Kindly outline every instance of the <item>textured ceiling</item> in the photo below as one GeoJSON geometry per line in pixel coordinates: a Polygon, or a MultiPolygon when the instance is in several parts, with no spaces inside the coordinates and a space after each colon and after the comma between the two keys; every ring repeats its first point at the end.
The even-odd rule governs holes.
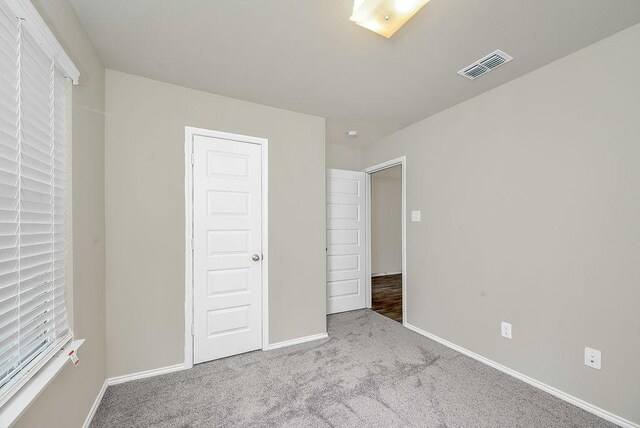
{"type": "Polygon", "coordinates": [[[361,146],[435,113],[520,76],[632,25],[640,22],[640,0],[432,0],[389,40],[349,22],[353,0],[71,0],[105,65],[110,68],[205,91],[327,118],[327,142],[361,146]],[[515,58],[512,62],[473,82],[455,74],[458,70],[496,49],[501,49],[515,58]],[[344,135],[348,129],[358,129],[360,136],[350,140],[344,135]]]}

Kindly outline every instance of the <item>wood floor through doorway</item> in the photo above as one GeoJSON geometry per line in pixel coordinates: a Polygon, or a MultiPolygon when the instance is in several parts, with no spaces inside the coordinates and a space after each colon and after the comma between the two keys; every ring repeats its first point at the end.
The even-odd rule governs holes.
{"type": "Polygon", "coordinates": [[[391,275],[387,275],[372,277],[371,289],[372,291],[372,309],[376,312],[398,322],[402,323],[402,274],[395,274],[391,275]]]}

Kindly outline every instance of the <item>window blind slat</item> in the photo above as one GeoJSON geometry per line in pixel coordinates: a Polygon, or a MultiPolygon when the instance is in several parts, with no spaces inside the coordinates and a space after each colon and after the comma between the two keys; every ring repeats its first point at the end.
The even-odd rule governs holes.
{"type": "Polygon", "coordinates": [[[0,190],[0,198],[6,198],[15,199],[15,195],[13,192],[17,190],[18,178],[17,171],[7,171],[0,168],[0,185],[3,186],[0,190]]]}
{"type": "MultiPolygon", "coordinates": [[[[0,141],[3,157],[0,161],[0,170],[17,174],[18,122],[19,117],[18,108],[18,73],[19,49],[17,20],[0,9],[0,141]]],[[[16,199],[17,183],[12,181],[8,182],[5,175],[0,190],[0,204],[3,208],[0,224],[8,221],[15,223],[15,216],[17,216],[16,206],[5,199],[16,199]],[[10,207],[13,208],[12,212],[3,211],[10,207]]],[[[6,228],[0,226],[1,232],[8,232],[17,237],[17,229],[13,227],[6,228]]]]}
{"type": "Polygon", "coordinates": [[[19,57],[19,33],[17,20],[7,15],[4,10],[0,10],[0,171],[0,241],[0,311],[0,385],[4,385],[19,366],[19,322],[19,289],[18,272],[19,242],[18,209],[19,180],[15,181],[19,171],[18,161],[19,101],[19,71],[18,67],[19,57]]]}
{"type": "Polygon", "coordinates": [[[9,261],[0,262],[0,275],[17,271],[18,262],[9,260],[9,261]]]}
{"type": "Polygon", "coordinates": [[[25,269],[20,269],[21,280],[21,284],[29,284],[32,279],[42,274],[47,272],[52,269],[52,262],[40,263],[30,259],[31,266],[25,269]]]}
{"type": "Polygon", "coordinates": [[[48,224],[28,223],[22,222],[20,227],[23,235],[27,235],[39,233],[51,233],[51,224],[46,223],[48,224]]]}
{"type": "MultiPolygon", "coordinates": [[[[17,247],[18,242],[17,241],[17,236],[8,236],[0,235],[0,248],[10,248],[17,247]]],[[[16,228],[17,230],[17,226],[16,224],[16,228]]]]}
{"type": "Polygon", "coordinates": [[[29,179],[37,182],[50,183],[52,179],[51,174],[43,172],[39,170],[31,168],[27,166],[23,165],[22,172],[22,176],[29,179]]]}
{"type": "Polygon", "coordinates": [[[48,322],[50,317],[47,312],[40,312],[40,311],[35,314],[29,318],[25,317],[21,318],[20,322],[21,324],[20,335],[20,339],[23,344],[24,342],[23,338],[29,337],[33,331],[40,329],[40,325],[48,322]]]}
{"type": "Polygon", "coordinates": [[[39,171],[43,173],[49,173],[50,169],[50,165],[37,159],[29,154],[29,150],[27,147],[25,151],[24,149],[21,154],[21,161],[23,166],[39,171]]]}
{"type": "MultiPolygon", "coordinates": [[[[10,272],[2,275],[0,275],[0,285],[3,289],[8,288],[12,288],[12,289],[16,288],[18,283],[19,283],[18,278],[18,272],[14,270],[10,272]]],[[[12,295],[3,297],[3,301],[14,296],[18,294],[18,289],[12,291],[12,295]]],[[[17,263],[14,264],[17,266],[17,263]]]]}
{"type": "Polygon", "coordinates": [[[14,351],[6,353],[8,354],[3,358],[0,354],[0,379],[4,379],[0,383],[0,388],[8,379],[8,374],[14,369],[16,365],[15,361],[17,361],[18,356],[17,349],[14,351]]]}
{"type": "Polygon", "coordinates": [[[13,272],[4,275],[0,275],[0,301],[4,300],[12,296],[17,294],[18,276],[18,272],[13,272]]]}
{"type": "Polygon", "coordinates": [[[21,244],[24,245],[30,245],[42,243],[49,242],[50,236],[50,234],[39,233],[39,234],[22,235],[21,244]]]}
{"type": "MultiPolygon", "coordinates": [[[[35,341],[39,341],[52,335],[53,325],[53,321],[48,312],[41,312],[27,323],[21,323],[21,327],[19,339],[21,347],[27,347],[35,341]]],[[[49,310],[53,309],[50,304],[45,305],[50,308],[49,310]]]]}
{"type": "MultiPolygon", "coordinates": [[[[8,56],[11,56],[13,53],[12,48],[15,42],[17,42],[17,32],[14,33],[15,28],[13,28],[15,24],[11,23],[7,20],[3,18],[4,19],[0,19],[0,46],[2,46],[1,50],[8,56]],[[16,37],[15,41],[13,37],[16,37]]],[[[2,17],[6,16],[3,12],[2,17]]]]}
{"type": "MultiPolygon", "coordinates": [[[[16,305],[12,311],[4,313],[0,315],[0,327],[4,327],[17,322],[19,318],[18,313],[17,300],[16,305]]],[[[19,325],[16,326],[14,333],[17,334],[19,330],[19,325]]]]}
{"type": "Polygon", "coordinates": [[[65,249],[65,225],[66,217],[65,212],[66,168],[66,84],[66,80],[61,73],[54,73],[53,83],[54,99],[53,163],[53,182],[53,230],[53,275],[54,335],[56,340],[69,334],[68,318],[65,292],[66,288],[65,249]]]}
{"type": "MultiPolygon", "coordinates": [[[[32,73],[34,75],[45,73],[50,69],[52,65],[51,60],[28,32],[25,32],[23,39],[23,47],[21,60],[26,72],[32,73]]],[[[37,84],[43,86],[51,86],[52,82],[46,79],[37,80],[37,84]]]]}
{"type": "Polygon", "coordinates": [[[12,156],[0,157],[0,169],[8,172],[17,173],[18,166],[17,155],[17,149],[14,157],[14,153],[7,153],[12,156]]]}
{"type": "Polygon", "coordinates": [[[10,324],[18,319],[18,302],[17,293],[18,285],[17,283],[12,287],[6,287],[14,292],[14,297],[6,298],[2,301],[3,305],[2,311],[0,311],[0,328],[4,328],[6,326],[10,324]]]}
{"type": "Polygon", "coordinates": [[[46,350],[46,347],[49,337],[40,337],[33,340],[28,344],[24,346],[21,343],[20,350],[20,361],[21,363],[18,369],[25,366],[34,359],[36,358],[39,353],[46,350]]]}
{"type": "Polygon", "coordinates": [[[0,334],[0,362],[2,358],[1,354],[5,353],[13,344],[18,338],[18,332],[16,328],[10,328],[14,325],[17,320],[12,323],[10,323],[0,328],[1,333],[0,334]]]}
{"type": "Polygon", "coordinates": [[[5,86],[16,83],[18,82],[14,79],[12,82],[11,77],[12,72],[13,74],[13,62],[14,52],[18,52],[17,51],[17,45],[13,46],[15,41],[10,37],[6,37],[0,36],[0,42],[3,46],[0,55],[11,60],[0,63],[0,75],[2,75],[2,79],[5,83],[5,86]],[[16,47],[16,50],[14,51],[14,47],[16,47]]]}
{"type": "Polygon", "coordinates": [[[23,325],[24,325],[40,314],[50,310],[51,304],[51,295],[48,293],[41,293],[28,300],[28,302],[24,304],[21,303],[20,307],[21,317],[20,315],[21,333],[23,330],[23,325]]]}
{"type": "MultiPolygon", "coordinates": [[[[17,204],[15,200],[10,198],[0,197],[0,209],[3,213],[3,220],[0,220],[0,224],[6,223],[10,224],[12,223],[17,225],[18,218],[17,217],[17,204]]],[[[0,237],[5,235],[0,232],[0,237]]]]}
{"type": "Polygon", "coordinates": [[[4,249],[0,249],[0,262],[9,262],[18,260],[18,250],[15,248],[6,248],[4,249]]]}
{"type": "MultiPolygon", "coordinates": [[[[49,98],[37,96],[33,91],[26,90],[22,92],[22,100],[23,126],[25,130],[35,137],[41,137],[43,144],[47,145],[48,132],[52,126],[52,121],[53,117],[49,114],[50,107],[46,105],[52,101],[49,98]]],[[[23,81],[28,82],[26,78],[23,81]]]]}
{"type": "Polygon", "coordinates": [[[13,271],[8,273],[0,275],[0,293],[3,293],[3,297],[0,298],[0,302],[1,302],[7,299],[12,298],[18,294],[18,291],[12,291],[10,296],[5,294],[10,292],[8,291],[1,291],[8,288],[16,288],[19,282],[18,277],[18,271],[13,271]]]}
{"type": "Polygon", "coordinates": [[[38,348],[46,348],[47,343],[52,343],[54,338],[53,333],[53,325],[48,323],[39,326],[27,335],[19,337],[20,345],[20,357],[23,362],[23,364],[35,356],[34,353],[38,348]]]}
{"type": "Polygon", "coordinates": [[[11,137],[15,137],[17,135],[18,123],[10,121],[14,113],[13,108],[17,100],[13,99],[15,88],[4,86],[0,76],[0,128],[11,137]]]}
{"type": "Polygon", "coordinates": [[[26,161],[27,157],[37,162],[35,168],[38,169],[37,166],[40,163],[44,164],[42,168],[43,172],[49,172],[51,168],[51,147],[46,145],[46,139],[52,136],[43,133],[47,130],[45,129],[39,129],[34,127],[33,124],[25,121],[22,128],[22,138],[21,152],[24,156],[26,161]]]}
{"type": "Polygon", "coordinates": [[[18,187],[17,185],[1,184],[0,185],[0,198],[13,199],[15,199],[17,195],[18,187]]]}
{"type": "Polygon", "coordinates": [[[17,329],[14,323],[9,326],[13,326],[13,330],[10,335],[6,335],[0,342],[0,366],[6,365],[8,361],[14,360],[17,361],[18,353],[18,347],[19,339],[17,329]]]}

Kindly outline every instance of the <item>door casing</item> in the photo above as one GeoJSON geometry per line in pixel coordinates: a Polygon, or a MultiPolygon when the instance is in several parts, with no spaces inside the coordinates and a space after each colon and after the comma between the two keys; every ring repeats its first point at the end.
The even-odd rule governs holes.
{"type": "Polygon", "coordinates": [[[235,134],[187,126],[185,130],[185,330],[184,365],[187,369],[193,367],[194,354],[193,337],[193,294],[194,283],[193,278],[193,144],[194,136],[201,136],[217,138],[239,143],[258,144],[262,146],[262,204],[261,208],[262,214],[262,253],[263,259],[261,264],[262,274],[262,349],[267,350],[269,345],[268,302],[268,204],[268,139],[235,134]]]}
{"type": "Polygon", "coordinates": [[[371,174],[375,173],[394,166],[401,165],[402,169],[402,313],[403,325],[407,326],[407,267],[406,258],[407,254],[406,245],[406,171],[407,163],[406,156],[402,156],[397,158],[368,167],[362,170],[366,175],[366,233],[367,237],[365,247],[366,254],[365,281],[365,301],[368,308],[372,308],[371,281],[371,187],[371,174]]]}

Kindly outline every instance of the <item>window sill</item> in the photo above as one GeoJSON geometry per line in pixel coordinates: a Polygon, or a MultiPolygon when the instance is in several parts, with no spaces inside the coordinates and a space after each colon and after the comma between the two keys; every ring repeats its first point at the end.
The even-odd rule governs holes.
{"type": "Polygon", "coordinates": [[[83,339],[69,341],[62,350],[59,351],[18,390],[0,409],[0,426],[7,427],[12,425],[25,411],[54,378],[59,374],[69,360],[69,354],[72,350],[77,351],[85,340],[83,339]]]}

